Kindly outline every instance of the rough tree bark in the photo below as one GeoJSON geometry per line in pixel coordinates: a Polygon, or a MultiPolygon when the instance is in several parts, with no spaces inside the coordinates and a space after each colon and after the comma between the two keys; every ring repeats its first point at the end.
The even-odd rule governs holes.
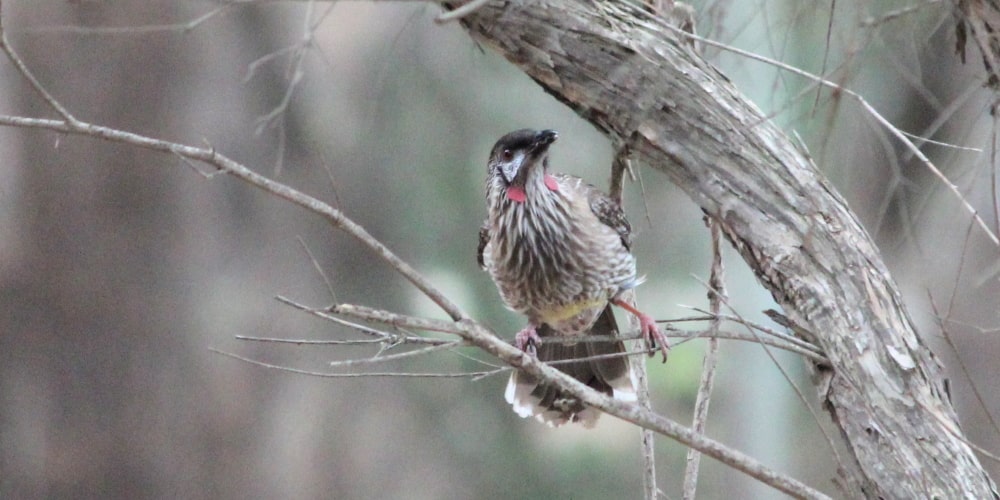
{"type": "Polygon", "coordinates": [[[916,333],[898,291],[869,235],[836,191],[802,152],[722,75],[645,12],[623,2],[538,0],[530,2],[489,2],[461,21],[475,39],[499,52],[618,144],[627,144],[643,163],[664,173],[721,225],[726,235],[773,296],[797,332],[810,332],[831,361],[831,366],[814,366],[816,391],[839,428],[855,465],[839,472],[850,496],[874,498],[999,498],[994,485],[961,435],[956,415],[946,395],[942,366],[916,333]]]}

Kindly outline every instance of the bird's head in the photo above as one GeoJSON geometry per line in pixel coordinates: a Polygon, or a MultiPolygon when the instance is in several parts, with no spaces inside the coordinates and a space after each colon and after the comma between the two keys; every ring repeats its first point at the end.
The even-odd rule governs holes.
{"type": "Polygon", "coordinates": [[[552,190],[553,183],[544,175],[547,168],[549,146],[559,137],[555,130],[540,130],[522,129],[507,134],[500,138],[492,149],[488,164],[489,185],[505,190],[507,197],[515,201],[525,201],[525,187],[532,178],[541,180],[552,190]]]}

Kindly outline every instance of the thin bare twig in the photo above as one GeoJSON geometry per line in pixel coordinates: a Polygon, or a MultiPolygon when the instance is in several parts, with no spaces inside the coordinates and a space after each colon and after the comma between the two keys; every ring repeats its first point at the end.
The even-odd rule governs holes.
{"type": "Polygon", "coordinates": [[[998,176],[998,170],[1000,170],[1000,165],[997,161],[998,137],[998,125],[996,117],[993,121],[991,131],[990,157],[991,177],[991,190],[992,196],[994,221],[997,233],[1000,234],[1000,193],[997,192],[1000,188],[998,176]]]}
{"type": "Polygon", "coordinates": [[[443,13],[434,20],[439,23],[444,23],[460,19],[474,12],[484,6],[490,0],[472,0],[462,6],[447,12],[443,13]]]}
{"type": "MultiPolygon", "coordinates": [[[[826,74],[829,57],[829,53],[832,42],[832,34],[834,23],[834,18],[836,10],[836,0],[831,0],[830,5],[823,56],[820,69],[819,74],[826,74]]],[[[814,101],[812,107],[812,114],[818,109],[821,96],[821,89],[817,87],[814,101]]]]}
{"type": "MultiPolygon", "coordinates": [[[[700,434],[666,419],[647,408],[618,401],[592,390],[566,374],[534,359],[508,343],[499,339],[491,332],[471,320],[452,322],[448,328],[445,321],[416,318],[356,305],[341,305],[331,308],[333,312],[367,320],[419,329],[430,329],[436,331],[455,330],[470,342],[499,357],[513,367],[518,367],[543,380],[552,380],[575,396],[580,397],[584,403],[652,431],[670,436],[738,469],[747,472],[768,484],[800,498],[826,498],[823,494],[784,476],[779,480],[772,478],[764,479],[765,474],[756,467],[746,467],[744,460],[753,460],[723,446],[700,434]]],[[[631,352],[630,355],[646,354],[643,352],[631,352]]]]}
{"type": "Polygon", "coordinates": [[[851,97],[872,117],[895,137],[937,178],[953,193],[960,203],[994,245],[1000,247],[1000,239],[991,229],[979,214],[977,209],[969,202],[956,185],[947,178],[933,162],[897,127],[890,122],[880,113],[862,96],[856,92],[843,86],[786,63],[689,33],[662,21],[654,19],[658,26],[673,32],[682,37],[700,42],[704,44],[737,54],[744,57],[765,63],[815,82],[820,85],[831,88],[851,97]]]}
{"type": "MultiPolygon", "coordinates": [[[[263,343],[269,343],[284,344],[306,346],[331,345],[370,345],[385,344],[387,340],[378,338],[372,339],[301,339],[283,338],[237,335],[233,337],[238,340],[263,343]]],[[[446,343],[452,341],[443,339],[426,339],[437,341],[426,343],[434,345],[446,343]]]]}
{"type": "Polygon", "coordinates": [[[942,2],[939,0],[926,0],[922,3],[919,3],[886,12],[877,18],[873,17],[868,17],[861,22],[861,27],[867,27],[884,24],[903,16],[914,12],[926,6],[942,2]]]}
{"type": "MultiPolygon", "coordinates": [[[[712,257],[709,283],[710,287],[708,294],[710,311],[717,317],[709,325],[709,337],[703,361],[702,373],[696,398],[692,427],[697,432],[704,434],[717,366],[719,343],[717,337],[711,334],[719,332],[721,322],[718,318],[723,300],[727,298],[724,276],[725,271],[722,259],[721,246],[722,235],[718,222],[706,215],[705,220],[710,232],[712,257]]],[[[682,492],[684,500],[695,500],[701,455],[697,450],[689,448],[686,455],[687,464],[685,469],[682,492]]]]}
{"type": "Polygon", "coordinates": [[[466,313],[449,299],[414,269],[342,212],[321,201],[254,172],[245,166],[209,148],[199,148],[78,121],[72,124],[66,121],[0,115],[0,125],[44,129],[70,134],[83,135],[151,150],[175,154],[211,165],[228,174],[273,195],[318,214],[335,227],[344,231],[364,244],[377,256],[388,263],[450,316],[456,320],[469,317],[466,313]]]}
{"type": "Polygon", "coordinates": [[[316,309],[296,302],[292,300],[279,295],[276,300],[292,307],[308,313],[314,316],[337,323],[343,326],[354,329],[367,335],[374,335],[379,342],[393,341],[398,343],[397,334],[381,331],[367,326],[344,320],[334,315],[328,313],[326,309],[316,309]]]}
{"type": "MultiPolygon", "coordinates": [[[[69,124],[74,125],[79,123],[41,84],[20,58],[11,45],[7,37],[7,32],[3,22],[4,18],[0,14],[0,47],[9,59],[15,66],[17,70],[28,82],[31,87],[45,102],[52,109],[69,124]]],[[[0,9],[2,9],[2,1],[0,1],[0,9]]]]}
{"type": "MultiPolygon", "coordinates": [[[[909,183],[900,164],[900,160],[897,156],[892,142],[881,125],[873,122],[875,120],[865,114],[864,123],[871,129],[875,138],[884,150],[890,174],[885,191],[876,213],[873,234],[881,234],[884,225],[888,218],[890,209],[893,201],[907,191],[900,189],[909,183]]],[[[914,232],[909,204],[900,202],[898,208],[902,222],[902,228],[904,235],[904,241],[910,242],[919,254],[923,254],[920,241],[914,232]]]]}
{"type": "MultiPolygon", "coordinates": [[[[655,437],[652,430],[647,428],[640,428],[640,454],[642,462],[642,482],[645,500],[656,500],[659,492],[656,476],[655,449],[655,437]]],[[[647,366],[647,356],[632,357],[633,362],[631,368],[635,374],[637,404],[648,411],[653,410],[649,390],[649,380],[647,366]]],[[[651,355],[655,350],[655,345],[647,345],[641,339],[631,342],[641,349],[649,349],[651,355]]],[[[630,316],[628,320],[632,331],[639,328],[637,317],[630,316]]],[[[630,303],[635,304],[634,292],[630,291],[625,298],[630,303]]]]}
{"type": "Polygon", "coordinates": [[[232,353],[209,347],[208,351],[227,357],[261,367],[294,374],[325,378],[353,378],[376,377],[423,378],[481,378],[499,372],[493,371],[450,373],[425,373],[403,372],[368,372],[354,373],[324,372],[299,369],[268,363],[232,353]]]}
{"type": "Polygon", "coordinates": [[[955,276],[950,298],[944,315],[941,314],[929,289],[927,293],[935,320],[949,348],[954,354],[963,375],[967,380],[980,407],[986,415],[994,432],[1000,435],[1000,427],[990,411],[974,379],[971,375],[961,353],[955,344],[948,328],[945,323],[949,320],[955,305],[955,301],[958,294],[960,284],[973,227],[970,222],[965,235],[955,276]]]}
{"type": "Polygon", "coordinates": [[[303,34],[300,40],[293,45],[264,56],[256,60],[249,65],[245,81],[249,81],[260,66],[287,53],[291,59],[288,66],[287,73],[288,83],[281,100],[272,110],[259,117],[255,121],[255,133],[260,134],[270,128],[277,130],[278,144],[276,155],[275,175],[280,175],[283,167],[285,147],[287,136],[285,132],[287,111],[293,97],[305,74],[302,68],[310,49],[314,48],[315,32],[322,22],[332,11],[337,3],[330,3],[322,14],[314,21],[313,12],[315,5],[315,0],[309,0],[307,4],[303,22],[303,34]]]}
{"type": "Polygon", "coordinates": [[[90,36],[113,35],[142,35],[146,34],[168,32],[189,33],[209,20],[238,4],[237,1],[220,5],[204,14],[186,22],[165,24],[155,24],[117,27],[113,26],[44,26],[15,31],[19,33],[35,34],[48,33],[66,33],[75,35],[90,36]]]}
{"type": "MultiPolygon", "coordinates": [[[[777,489],[798,498],[830,498],[822,493],[790,477],[778,473],[764,466],[752,458],[678,424],[641,406],[616,400],[590,388],[570,376],[527,355],[515,347],[499,340],[492,332],[472,320],[462,320],[454,323],[463,333],[463,338],[501,359],[511,366],[517,367],[542,380],[556,384],[586,404],[622,419],[676,440],[686,445],[695,447],[704,453],[777,489]]],[[[319,376],[332,377],[351,374],[333,374],[290,369],[253,360],[229,353],[219,352],[224,355],[269,368],[309,375],[315,373],[319,376]]],[[[424,374],[406,374],[413,377],[428,376],[424,374]]],[[[432,374],[430,376],[444,376],[448,374],[432,374]]],[[[495,372],[479,372],[485,374],[491,374],[495,372]]]]}
{"type": "Polygon", "coordinates": [[[338,209],[342,207],[337,187],[337,183],[335,177],[332,167],[322,152],[319,152],[320,159],[329,179],[330,186],[332,193],[334,207],[338,209]]]}
{"type": "MultiPolygon", "coordinates": [[[[653,432],[643,427],[640,431],[640,450],[642,462],[642,480],[644,496],[647,500],[656,500],[659,491],[656,483],[655,450],[655,442],[653,432]]],[[[609,183],[609,196],[622,207],[625,176],[631,172],[631,148],[627,139],[616,145],[616,152],[612,162],[609,183]]],[[[637,399],[638,404],[648,410],[652,408],[648,380],[647,361],[645,356],[634,358],[630,366],[635,375],[637,399]]],[[[628,320],[632,330],[638,330],[638,321],[634,316],[630,316],[628,320]]],[[[629,292],[624,299],[634,304],[635,299],[634,292],[629,292]]],[[[651,345],[646,347],[651,349],[655,347],[651,345]]]]}
{"type": "MultiPolygon", "coordinates": [[[[809,403],[804,394],[794,382],[789,374],[778,361],[774,354],[765,343],[761,342],[761,347],[772,362],[809,412],[821,433],[824,437],[834,458],[840,469],[846,470],[845,465],[832,438],[826,430],[822,426],[820,417],[813,407],[809,403]]],[[[720,295],[719,300],[738,318],[742,317],[729,303],[728,299],[720,295]]],[[[750,333],[757,335],[756,331],[747,324],[746,327],[750,333]]]]}
{"type": "Polygon", "coordinates": [[[329,278],[318,261],[305,242],[301,237],[295,237],[309,258],[318,274],[322,279],[330,295],[331,299],[334,303],[337,302],[336,294],[329,278]]]}
{"type": "MultiPolygon", "coordinates": [[[[940,411],[928,411],[940,424],[943,429],[947,432],[958,439],[976,452],[1000,465],[1000,456],[997,455],[969,440],[962,434],[961,430],[954,426],[954,421],[950,421],[944,417],[944,413],[940,411]]],[[[926,408],[925,403],[921,403],[926,408]]]]}
{"type": "Polygon", "coordinates": [[[901,133],[922,144],[924,143],[961,151],[973,152],[977,153],[981,153],[984,151],[980,148],[962,146],[950,143],[929,139],[920,135],[907,132],[900,130],[901,133]]]}
{"type": "MultiPolygon", "coordinates": [[[[921,133],[915,136],[919,142],[932,142],[927,138],[932,136],[948,123],[948,121],[958,113],[964,105],[976,95],[987,82],[985,77],[981,81],[968,86],[964,91],[953,99],[942,109],[937,113],[933,121],[928,125],[922,129],[921,133]]],[[[902,161],[909,161],[912,157],[912,151],[909,151],[901,156],[902,161]]],[[[956,146],[956,149],[962,150],[964,148],[956,146]]],[[[914,135],[906,134],[913,137],[914,135]]]]}
{"type": "MultiPolygon", "coordinates": [[[[806,341],[747,320],[730,315],[721,314],[713,316],[682,318],[672,321],[731,321],[756,330],[767,335],[763,337],[757,334],[719,329],[712,331],[689,331],[666,328],[667,337],[680,339],[672,345],[678,345],[694,339],[712,337],[765,344],[803,356],[813,362],[825,364],[830,363],[818,347],[806,341]]],[[[362,306],[342,305],[343,309],[336,311],[366,321],[377,322],[393,326],[461,335],[461,329],[451,322],[414,317],[362,306]]],[[[395,343],[436,343],[442,340],[409,335],[401,335],[380,330],[347,321],[331,313],[329,308],[317,309],[299,303],[278,295],[279,301],[323,319],[326,319],[370,335],[376,335],[380,342],[395,343]]],[[[642,340],[637,330],[631,333],[623,333],[615,340],[602,335],[576,336],[569,338],[553,336],[539,339],[539,343],[575,343],[642,340]]],[[[645,353],[654,352],[650,349],[643,348],[645,353]]]]}
{"type": "Polygon", "coordinates": [[[448,342],[436,345],[429,346],[404,352],[386,355],[381,355],[365,358],[352,359],[333,361],[329,362],[329,366],[334,367],[348,367],[367,364],[381,363],[395,361],[402,359],[424,355],[443,350],[447,350],[457,346],[463,345],[465,341],[457,340],[453,340],[448,342]]]}
{"type": "MultiPolygon", "coordinates": [[[[742,326],[749,327],[757,332],[764,333],[770,336],[793,345],[802,351],[794,351],[812,359],[819,361],[826,359],[819,347],[803,339],[783,333],[737,315],[720,314],[716,316],[720,319],[734,322],[742,326]]],[[[739,334],[735,334],[731,337],[729,333],[724,333],[720,329],[720,338],[730,338],[741,340],[751,340],[769,345],[774,345],[780,347],[766,337],[761,337],[755,333],[745,337],[739,334]]],[[[705,312],[699,308],[689,307],[691,309],[700,312],[705,312]]]]}
{"type": "Polygon", "coordinates": [[[948,323],[964,327],[969,329],[974,330],[978,333],[983,334],[989,334],[1000,333],[1000,327],[988,327],[979,325],[964,321],[953,319],[955,318],[949,318],[947,321],[948,323]]]}

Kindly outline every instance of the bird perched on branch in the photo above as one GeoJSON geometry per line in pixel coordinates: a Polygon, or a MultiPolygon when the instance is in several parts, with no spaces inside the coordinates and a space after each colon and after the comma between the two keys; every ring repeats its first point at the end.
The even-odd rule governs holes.
{"type": "MultiPolygon", "coordinates": [[[[514,131],[500,138],[490,153],[486,188],[488,217],[480,231],[478,262],[491,275],[507,307],[528,316],[528,325],[514,337],[517,347],[557,367],[592,388],[622,400],[636,400],[633,376],[622,341],[592,342],[572,342],[573,337],[599,335],[618,337],[618,329],[610,305],[617,305],[637,316],[647,346],[659,346],[666,360],[667,342],[653,319],[622,300],[622,294],[641,283],[630,248],[632,232],[619,203],[576,176],[549,173],[548,149],[558,136],[554,130],[523,130],[514,131]],[[598,360],[565,361],[605,355],[598,360]]],[[[531,376],[517,370],[512,374],[504,397],[522,417],[533,416],[553,426],[571,421],[593,426],[599,413],[572,396],[546,384],[540,384],[531,376]]]]}

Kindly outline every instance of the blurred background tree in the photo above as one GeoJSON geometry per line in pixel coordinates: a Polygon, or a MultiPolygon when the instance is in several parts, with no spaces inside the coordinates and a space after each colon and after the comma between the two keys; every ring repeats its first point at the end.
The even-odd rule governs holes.
{"type": "MultiPolygon", "coordinates": [[[[593,432],[570,427],[553,430],[515,416],[501,399],[505,376],[474,381],[383,377],[321,379],[267,371],[210,353],[209,346],[282,365],[324,371],[329,361],[375,354],[364,348],[283,346],[236,341],[234,335],[317,339],[358,338],[358,333],[307,317],[272,300],[277,293],[321,306],[334,301],[297,239],[306,244],[332,282],[337,300],[426,315],[441,314],[386,265],[319,219],[222,176],[206,180],[178,158],[75,136],[8,128],[0,130],[0,284],[5,314],[0,317],[0,497],[555,498],[629,498],[641,496],[637,432],[607,416],[593,432]]],[[[498,136],[517,127],[556,128],[562,137],[553,150],[559,168],[604,185],[613,153],[607,139],[495,54],[480,50],[457,25],[436,25],[440,9],[431,3],[379,2],[222,4],[209,1],[7,1],[3,11],[8,37],[44,85],[79,118],[193,146],[207,144],[254,169],[333,203],[423,272],[471,313],[499,332],[515,333],[523,319],[503,309],[491,281],[475,264],[476,233],[484,215],[485,155],[498,136]]],[[[1000,412],[1000,393],[992,389],[1000,323],[1000,268],[995,247],[973,230],[955,197],[857,108],[769,65],[707,47],[704,54],[788,131],[795,131],[876,239],[922,333],[951,371],[953,395],[968,438],[989,450],[998,448],[998,432],[988,415],[1000,412]],[[946,343],[927,297],[934,298],[956,350],[946,343]],[[983,393],[985,408],[977,403],[962,364],[983,393]]],[[[964,66],[955,53],[954,16],[945,2],[838,2],[834,5],[787,1],[693,1],[701,35],[823,74],[859,92],[901,129],[981,152],[929,145],[924,149],[995,228],[996,124],[978,53],[964,66]]],[[[760,346],[725,341],[707,433],[831,494],[834,462],[815,421],[760,346]]],[[[656,172],[644,171],[625,195],[635,230],[640,271],[650,277],[639,298],[662,319],[691,315],[685,305],[704,306],[709,242],[697,207],[656,172]]],[[[650,368],[655,409],[682,422],[690,419],[703,345],[691,341],[675,349],[668,364],[650,368]]],[[[707,459],[700,488],[704,498],[773,498],[780,494],[707,459]]],[[[772,301],[732,251],[726,258],[733,307],[760,323],[772,301]]],[[[34,116],[48,111],[8,63],[0,66],[3,113],[34,116]]],[[[461,351],[392,365],[394,371],[455,372],[483,367],[461,351]]],[[[679,488],[685,448],[661,439],[658,448],[660,486],[669,493],[679,488]]],[[[807,373],[795,355],[777,356],[802,386],[807,373]]]]}

